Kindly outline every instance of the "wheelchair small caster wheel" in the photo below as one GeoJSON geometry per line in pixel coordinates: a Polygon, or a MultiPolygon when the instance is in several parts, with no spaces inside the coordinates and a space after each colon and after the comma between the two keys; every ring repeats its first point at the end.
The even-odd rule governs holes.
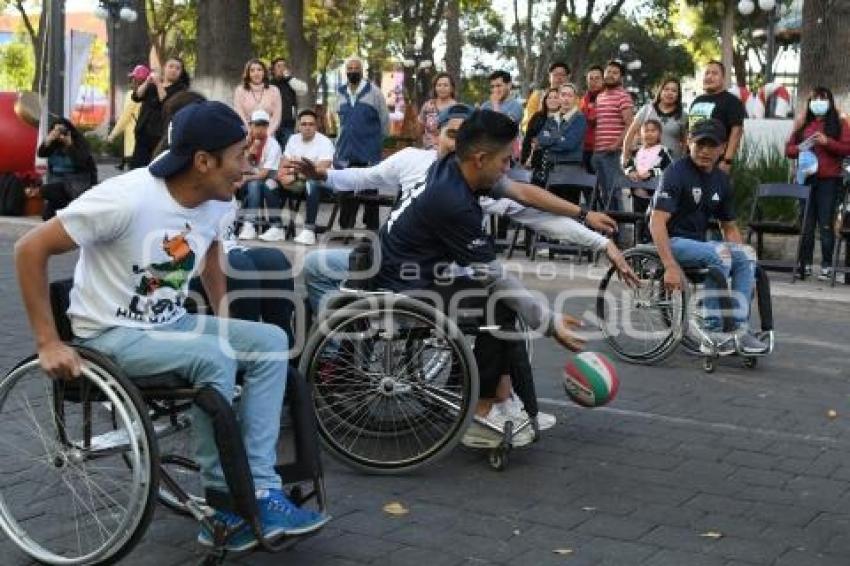
{"type": "Polygon", "coordinates": [[[488,456],[489,464],[492,469],[496,471],[503,471],[506,469],[508,462],[508,450],[502,447],[491,449],[488,456]]]}
{"type": "Polygon", "coordinates": [[[296,504],[300,506],[303,502],[303,491],[300,485],[295,485],[290,489],[289,494],[289,499],[296,504]]]}
{"type": "Polygon", "coordinates": [[[703,361],[703,368],[706,373],[713,373],[716,368],[716,360],[713,358],[705,358],[703,361]]]}
{"type": "Polygon", "coordinates": [[[750,369],[754,369],[757,367],[758,363],[758,359],[755,357],[749,357],[744,359],[743,364],[745,368],[750,369]]]}

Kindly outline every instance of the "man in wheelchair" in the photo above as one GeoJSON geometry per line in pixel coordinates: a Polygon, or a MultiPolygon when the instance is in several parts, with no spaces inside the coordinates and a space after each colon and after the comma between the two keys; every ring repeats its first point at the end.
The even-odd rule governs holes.
{"type": "MultiPolygon", "coordinates": [[[[226,286],[219,250],[231,201],[246,168],[246,131],[237,113],[219,102],[196,102],[177,112],[169,127],[170,149],[145,169],[136,169],[93,188],[50,221],[29,232],[16,245],[16,265],[23,298],[36,341],[41,367],[55,379],[71,380],[81,375],[83,363],[75,350],[59,340],[48,297],[47,264],[49,257],[80,248],[68,312],[77,344],[94,349],[112,358],[131,378],[175,372],[197,388],[210,386],[229,402],[234,399],[237,370],[245,375],[238,415],[250,469],[254,482],[263,534],[266,538],[311,533],[327,523],[328,517],[296,506],[283,495],[280,476],[275,472],[276,451],[287,370],[287,336],[278,326],[227,318],[226,286]],[[217,316],[188,315],[185,308],[189,278],[198,271],[217,316]]],[[[205,488],[228,492],[209,415],[196,409],[192,422],[196,435],[196,456],[205,488]]],[[[258,544],[248,524],[237,514],[220,510],[215,515],[232,532],[227,542],[228,550],[245,550],[258,544]]],[[[203,528],[198,538],[202,544],[213,545],[213,535],[203,528]]]]}
{"type": "MultiPolygon", "coordinates": [[[[376,288],[435,299],[443,305],[450,305],[455,295],[467,295],[468,301],[461,302],[459,308],[483,309],[487,317],[484,324],[501,330],[487,330],[477,337],[474,352],[480,379],[480,399],[475,411],[477,416],[497,430],[502,430],[505,422],[516,418],[495,406],[510,396],[510,381],[508,374],[512,349],[519,346],[519,342],[505,335],[515,327],[517,314],[531,327],[552,337],[569,350],[579,351],[585,340],[571,331],[581,323],[569,315],[555,315],[544,302],[533,297],[518,280],[505,274],[495,255],[491,241],[482,230],[483,213],[477,198],[485,192],[496,198],[504,196],[505,186],[503,179],[510,165],[511,145],[517,134],[517,126],[508,117],[492,111],[480,110],[470,114],[457,131],[456,150],[435,162],[426,180],[404,195],[379,233],[381,263],[373,283],[376,288]],[[452,264],[463,267],[462,274],[447,268],[452,264]]],[[[488,446],[495,438],[491,429],[474,422],[463,439],[465,445],[488,446]]]]}
{"type": "MultiPolygon", "coordinates": [[[[680,290],[683,284],[680,266],[686,268],[715,268],[727,278],[731,277],[731,298],[730,313],[735,325],[730,334],[723,326],[718,297],[719,289],[710,289],[705,299],[706,316],[704,330],[722,355],[736,351],[743,354],[764,354],[769,347],[753,334],[749,327],[750,302],[753,294],[757,259],[754,250],[744,244],[735,220],[732,188],[727,174],[717,168],[718,161],[725,149],[726,133],[724,126],[716,119],[707,119],[697,124],[689,134],[689,155],[678,160],[665,171],[659,189],[654,196],[650,221],[650,231],[664,267],[664,284],[667,290],[680,290]],[[723,236],[723,241],[706,241],[706,232],[712,217],[718,219],[723,236]]],[[[703,344],[702,349],[707,352],[711,345],[703,344]]]]}

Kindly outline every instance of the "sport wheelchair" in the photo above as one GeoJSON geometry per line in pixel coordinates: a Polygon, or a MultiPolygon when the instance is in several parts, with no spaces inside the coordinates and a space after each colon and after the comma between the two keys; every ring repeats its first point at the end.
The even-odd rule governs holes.
{"type": "MultiPolygon", "coordinates": [[[[252,528],[262,550],[275,551],[294,545],[299,538],[263,539],[253,482],[235,413],[228,402],[212,388],[195,388],[174,373],[131,379],[108,358],[88,348],[75,347],[83,361],[83,376],[69,381],[50,379],[41,369],[35,354],[18,363],[0,382],[0,478],[0,526],[14,544],[34,561],[58,565],[109,564],[119,562],[140,541],[151,521],[157,500],[174,511],[193,517],[213,533],[214,546],[201,558],[201,564],[218,564],[224,561],[227,526],[215,520],[213,508],[230,510],[242,516],[252,528]],[[185,411],[194,404],[210,416],[229,493],[200,489],[199,466],[191,458],[190,446],[191,416],[185,411]]],[[[290,497],[297,505],[311,502],[324,512],[326,500],[310,390],[296,370],[288,373],[287,400],[293,436],[282,434],[278,444],[278,472],[284,480],[290,497]]],[[[55,322],[61,338],[70,344],[73,338],[66,313],[71,282],[65,279],[50,284],[50,296],[55,322]]]]}
{"type": "MultiPolygon", "coordinates": [[[[632,289],[621,283],[614,268],[609,269],[600,282],[596,303],[596,315],[606,341],[620,359],[637,364],[656,364],[667,358],[681,345],[689,352],[703,357],[703,369],[709,373],[715,371],[719,357],[723,356],[711,335],[704,330],[704,310],[702,289],[707,281],[714,281],[713,288],[720,289],[719,304],[722,311],[728,315],[731,307],[727,281],[723,273],[713,268],[683,269],[687,283],[681,292],[668,292],[663,285],[664,267],[654,245],[639,245],[624,252],[624,258],[640,280],[640,287],[632,289]]],[[[760,329],[755,335],[769,346],[764,354],[743,356],[745,368],[755,368],[759,357],[770,354],[774,347],[774,332],[769,280],[764,270],[757,266],[755,293],[760,329]]],[[[732,323],[724,315],[724,329],[729,330],[732,323]]]]}
{"type": "MultiPolygon", "coordinates": [[[[405,295],[373,290],[366,280],[348,280],[338,294],[332,297],[314,325],[301,356],[300,371],[312,386],[319,434],[331,455],[350,467],[371,474],[395,474],[413,471],[446,455],[460,440],[473,419],[479,391],[479,378],[471,344],[480,332],[498,328],[481,325],[479,314],[462,311],[455,319],[450,317],[432,303],[405,295]]],[[[531,426],[535,439],[539,438],[536,397],[526,345],[516,347],[511,369],[529,378],[513,382],[514,388],[531,418],[514,429],[510,423],[501,431],[479,420],[503,439],[489,451],[489,464],[496,470],[504,470],[516,435],[531,426]]],[[[371,251],[354,249],[351,268],[355,272],[368,270],[356,257],[370,256],[371,251]]]]}

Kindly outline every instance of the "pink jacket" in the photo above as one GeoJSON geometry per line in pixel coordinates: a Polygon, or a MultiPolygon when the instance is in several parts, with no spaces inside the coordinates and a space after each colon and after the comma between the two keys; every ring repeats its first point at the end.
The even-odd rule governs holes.
{"type": "Polygon", "coordinates": [[[246,90],[243,85],[239,85],[234,92],[234,100],[233,105],[234,109],[248,126],[251,114],[258,109],[262,109],[269,113],[270,119],[268,134],[274,136],[280,124],[282,109],[282,104],[279,90],[276,86],[272,85],[260,91],[246,90]]]}

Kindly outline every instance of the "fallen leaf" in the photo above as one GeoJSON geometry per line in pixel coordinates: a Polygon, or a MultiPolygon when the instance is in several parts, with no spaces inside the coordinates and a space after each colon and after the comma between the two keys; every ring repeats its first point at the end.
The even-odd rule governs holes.
{"type": "Polygon", "coordinates": [[[583,507],[582,506],[582,510],[587,512],[594,511],[598,508],[595,507],[587,506],[583,507]]]}
{"type": "Polygon", "coordinates": [[[519,536],[521,533],[522,532],[518,529],[516,529],[512,531],[514,536],[519,536]]]}
{"type": "Polygon", "coordinates": [[[561,549],[554,549],[553,552],[554,554],[563,555],[569,555],[573,554],[574,550],[567,548],[563,548],[561,549]]]}
{"type": "Polygon", "coordinates": [[[715,531],[710,531],[703,533],[699,536],[706,538],[717,540],[724,537],[722,533],[715,531]]]}
{"type": "Polygon", "coordinates": [[[399,502],[391,502],[384,505],[383,510],[387,514],[395,516],[403,516],[409,513],[409,511],[404,505],[399,502]]]}
{"type": "Polygon", "coordinates": [[[837,417],[838,416],[837,411],[833,410],[835,409],[831,409],[827,411],[827,414],[828,418],[833,419],[837,417]]]}

